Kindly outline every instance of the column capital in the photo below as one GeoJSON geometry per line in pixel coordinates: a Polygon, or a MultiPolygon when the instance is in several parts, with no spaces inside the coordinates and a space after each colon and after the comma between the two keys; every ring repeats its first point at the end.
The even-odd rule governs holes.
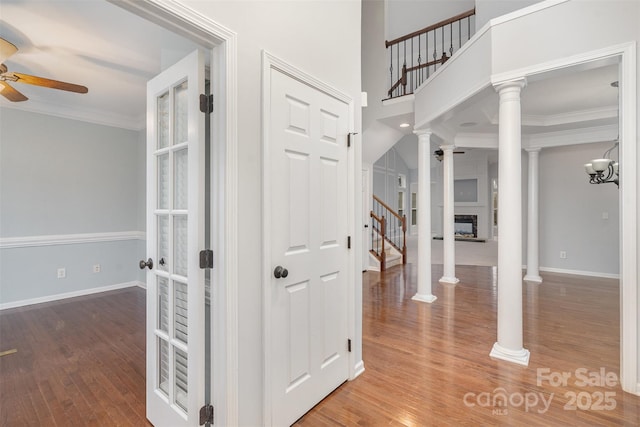
{"type": "Polygon", "coordinates": [[[422,129],[418,130],[414,130],[413,133],[419,137],[425,135],[431,136],[434,132],[430,129],[422,129]]]}
{"type": "Polygon", "coordinates": [[[512,89],[516,89],[520,90],[527,86],[527,81],[525,77],[520,78],[501,82],[493,83],[495,90],[499,93],[505,90],[512,89]]]}
{"type": "Polygon", "coordinates": [[[529,153],[538,153],[543,149],[540,147],[536,147],[532,148],[525,148],[525,152],[526,151],[529,153]]]}
{"type": "Polygon", "coordinates": [[[456,147],[455,145],[451,144],[444,144],[439,146],[439,148],[443,150],[445,152],[453,152],[453,151],[456,147]]]}
{"type": "Polygon", "coordinates": [[[418,130],[413,132],[418,136],[418,142],[421,143],[427,143],[427,144],[431,142],[431,137],[434,133],[429,129],[425,130],[418,130]]]}

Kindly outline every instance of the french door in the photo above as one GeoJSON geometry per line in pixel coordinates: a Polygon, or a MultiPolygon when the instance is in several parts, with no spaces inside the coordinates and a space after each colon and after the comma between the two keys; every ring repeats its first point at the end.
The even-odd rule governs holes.
{"type": "Polygon", "coordinates": [[[205,71],[203,53],[195,51],[147,83],[147,260],[141,261],[141,267],[147,267],[147,419],[156,426],[198,426],[199,409],[204,405],[205,379],[205,296],[204,272],[199,265],[199,251],[204,248],[204,207],[205,115],[199,111],[199,96],[204,93],[205,71]]]}

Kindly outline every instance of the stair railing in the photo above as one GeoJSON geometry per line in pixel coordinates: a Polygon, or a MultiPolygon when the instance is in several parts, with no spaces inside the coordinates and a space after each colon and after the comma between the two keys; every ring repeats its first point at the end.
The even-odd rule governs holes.
{"type": "Polygon", "coordinates": [[[402,263],[406,264],[407,255],[406,240],[406,234],[407,226],[406,215],[400,215],[380,199],[374,195],[373,200],[372,210],[370,214],[372,221],[372,229],[371,233],[372,245],[372,253],[381,263],[381,272],[385,269],[386,256],[385,253],[385,242],[391,245],[402,254],[402,263]]]}
{"type": "Polygon", "coordinates": [[[370,214],[371,220],[371,226],[372,230],[371,235],[371,253],[377,258],[380,263],[380,270],[384,272],[386,263],[385,242],[384,236],[386,232],[386,218],[383,216],[378,216],[372,210],[370,214]]]}
{"type": "Polygon", "coordinates": [[[389,52],[390,58],[390,88],[388,92],[388,99],[410,94],[454,54],[454,46],[460,49],[463,44],[470,39],[475,28],[475,8],[422,29],[390,41],[385,41],[385,45],[389,52]]]}

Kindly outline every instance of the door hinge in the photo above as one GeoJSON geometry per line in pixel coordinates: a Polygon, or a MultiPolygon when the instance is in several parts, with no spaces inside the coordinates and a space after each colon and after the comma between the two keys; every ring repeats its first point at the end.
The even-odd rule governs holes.
{"type": "Polygon", "coordinates": [[[209,114],[213,112],[214,106],[214,99],[213,94],[208,95],[202,94],[200,96],[200,111],[206,114],[209,114]]]}
{"type": "Polygon", "coordinates": [[[351,249],[351,236],[348,236],[347,243],[347,248],[350,249],[351,249]]]}
{"type": "Polygon", "coordinates": [[[200,409],[199,418],[200,425],[204,425],[206,423],[213,424],[214,422],[214,408],[211,404],[207,404],[200,409]]]}
{"type": "Polygon", "coordinates": [[[199,267],[202,269],[209,269],[213,268],[214,263],[213,260],[213,251],[209,249],[206,249],[199,252],[199,267]]]}
{"type": "Polygon", "coordinates": [[[347,141],[347,147],[351,147],[351,136],[354,135],[354,136],[358,134],[358,133],[351,132],[346,136],[348,136],[347,141]]]}
{"type": "Polygon", "coordinates": [[[351,352],[352,351],[351,340],[352,339],[348,339],[347,342],[347,346],[348,352],[351,352]]]}

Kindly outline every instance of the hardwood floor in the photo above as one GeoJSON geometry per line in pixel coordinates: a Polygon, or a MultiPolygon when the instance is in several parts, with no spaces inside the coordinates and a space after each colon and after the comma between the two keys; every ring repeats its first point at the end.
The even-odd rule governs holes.
{"type": "MultiPolygon", "coordinates": [[[[506,425],[510,426],[593,425],[640,425],[640,397],[624,393],[618,384],[619,364],[619,294],[617,281],[543,273],[543,285],[524,284],[525,346],[532,354],[528,368],[488,358],[495,339],[496,289],[492,267],[457,266],[459,285],[446,287],[436,282],[442,274],[440,265],[433,265],[433,293],[439,298],[431,305],[410,300],[416,291],[416,267],[409,264],[389,269],[384,276],[371,272],[363,274],[363,328],[365,372],[353,382],[347,382],[296,423],[300,426],[377,426],[506,425]],[[579,383],[587,375],[610,385],[583,385],[579,383]],[[563,372],[570,373],[564,384],[553,383],[563,372]]],[[[128,289],[0,312],[0,352],[16,348],[18,352],[0,357],[0,426],[146,426],[145,411],[145,292],[141,288],[128,289]]]]}
{"type": "Polygon", "coordinates": [[[145,415],[145,291],[139,287],[2,311],[0,313],[0,351],[16,349],[16,353],[0,357],[0,426],[148,426],[145,415]]]}
{"type": "Polygon", "coordinates": [[[439,298],[432,304],[418,303],[411,300],[416,291],[416,267],[408,264],[391,268],[384,276],[373,272],[365,273],[363,282],[363,352],[366,371],[353,382],[347,382],[298,421],[297,426],[381,426],[502,425],[509,426],[640,425],[640,398],[622,391],[617,380],[619,373],[619,300],[618,281],[543,273],[543,285],[523,284],[524,322],[524,346],[532,352],[529,367],[490,359],[488,355],[496,338],[496,297],[495,272],[491,267],[457,266],[460,283],[454,286],[437,284],[437,279],[442,276],[441,266],[433,265],[434,294],[439,298]],[[593,385],[583,385],[586,376],[593,385]]]}

